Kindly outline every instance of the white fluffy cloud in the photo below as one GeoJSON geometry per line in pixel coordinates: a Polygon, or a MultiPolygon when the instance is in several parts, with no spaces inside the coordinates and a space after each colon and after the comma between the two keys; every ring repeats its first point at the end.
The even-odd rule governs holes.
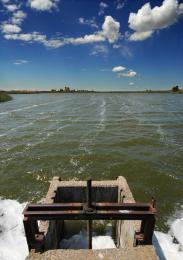
{"type": "Polygon", "coordinates": [[[5,4],[9,3],[11,1],[9,0],[1,0],[2,3],[5,4]]]}
{"type": "Polygon", "coordinates": [[[97,43],[107,41],[110,43],[113,43],[118,40],[119,36],[119,32],[120,26],[119,22],[115,21],[111,16],[106,16],[104,22],[102,26],[102,30],[100,30],[92,34],[86,35],[82,37],[75,37],[77,38],[71,37],[66,38],[62,37],[62,38],[47,39],[47,36],[39,33],[38,32],[26,33],[20,33],[21,31],[20,25],[23,20],[26,16],[27,15],[20,10],[16,12],[15,12],[12,18],[12,24],[10,24],[4,23],[1,27],[1,29],[4,34],[5,39],[10,40],[19,40],[29,42],[38,42],[43,44],[44,46],[52,48],[58,48],[64,45],[69,44],[78,45],[82,44],[97,43]]]}
{"type": "Polygon", "coordinates": [[[126,68],[122,66],[115,66],[117,67],[113,67],[112,70],[114,72],[120,72],[125,70],[126,68]]]}
{"type": "Polygon", "coordinates": [[[102,44],[98,45],[95,45],[92,50],[91,55],[96,56],[101,55],[106,56],[109,52],[109,51],[107,47],[108,46],[106,46],[102,44]]]}
{"type": "Polygon", "coordinates": [[[137,76],[137,72],[136,72],[132,70],[127,71],[129,72],[124,73],[120,73],[119,72],[118,77],[125,77],[132,78],[136,76],[137,76]]]}
{"type": "Polygon", "coordinates": [[[179,4],[177,0],[164,0],[161,6],[156,6],[152,8],[150,3],[147,3],[140,8],[137,12],[138,13],[130,13],[128,23],[129,21],[129,26],[134,32],[129,38],[129,40],[134,41],[140,41],[144,40],[148,38],[152,35],[154,31],[161,29],[166,28],[175,23],[178,19],[183,13],[183,4],[179,4]]]}
{"type": "Polygon", "coordinates": [[[9,4],[4,6],[6,7],[8,11],[13,12],[17,10],[18,8],[19,7],[15,4],[9,4]]]}
{"type": "Polygon", "coordinates": [[[14,63],[14,65],[20,65],[28,63],[28,61],[26,60],[16,60],[14,63]]]}
{"type": "Polygon", "coordinates": [[[105,2],[100,2],[100,7],[105,8],[109,7],[108,6],[105,2]]]}
{"type": "Polygon", "coordinates": [[[9,33],[8,35],[8,33],[4,35],[4,38],[8,40],[20,40],[28,42],[30,41],[31,43],[32,39],[32,34],[28,33],[29,34],[20,33],[22,34],[15,34],[17,33],[11,34],[9,33]]]}
{"type": "Polygon", "coordinates": [[[11,20],[13,24],[16,24],[21,25],[21,24],[26,17],[27,17],[26,13],[25,13],[21,10],[17,10],[19,11],[14,12],[12,17],[11,20]]]}
{"type": "Polygon", "coordinates": [[[52,8],[56,8],[58,4],[59,0],[29,0],[29,4],[31,8],[41,11],[48,11],[52,9],[52,8]]]}
{"type": "Polygon", "coordinates": [[[143,31],[141,32],[134,32],[132,35],[131,34],[129,39],[132,41],[142,41],[148,38],[152,35],[154,31],[143,31]]]}
{"type": "Polygon", "coordinates": [[[44,44],[45,47],[54,48],[58,48],[64,45],[64,44],[61,40],[57,39],[47,39],[43,41],[39,41],[39,42],[44,44]]]}
{"type": "Polygon", "coordinates": [[[78,20],[79,24],[86,25],[90,26],[94,28],[98,28],[98,24],[97,26],[95,18],[94,16],[92,19],[86,19],[82,17],[81,16],[78,20]]]}
{"type": "MultiPolygon", "coordinates": [[[[27,16],[26,13],[21,10],[20,9],[21,4],[12,4],[11,1],[7,0],[0,0],[0,1],[5,9],[6,8],[9,12],[11,12],[10,16],[8,20],[1,23],[0,27],[1,31],[5,34],[14,33],[20,33],[21,29],[20,27],[22,23],[27,16]]],[[[15,2],[18,3],[18,1],[15,2]]]]}
{"type": "Polygon", "coordinates": [[[91,43],[105,41],[105,40],[106,39],[99,35],[86,35],[83,37],[74,38],[56,39],[47,39],[47,36],[43,34],[39,34],[38,32],[28,33],[19,33],[21,34],[15,33],[7,32],[4,36],[5,39],[10,40],[19,40],[28,42],[32,43],[33,42],[37,42],[42,44],[46,47],[53,48],[58,48],[64,45],[69,44],[77,45],[91,43]]]}
{"type": "Polygon", "coordinates": [[[118,77],[121,78],[125,77],[128,78],[132,78],[136,76],[137,76],[137,72],[136,72],[132,70],[130,70],[126,71],[126,68],[122,66],[117,66],[112,68],[112,72],[116,72],[118,77]]]}
{"type": "Polygon", "coordinates": [[[136,84],[133,82],[129,82],[129,86],[134,86],[136,84]]]}
{"type": "Polygon", "coordinates": [[[129,46],[124,45],[120,44],[114,44],[113,47],[114,49],[118,49],[121,55],[125,57],[132,57],[133,55],[131,49],[130,50],[129,46]]]}
{"type": "Polygon", "coordinates": [[[101,33],[95,33],[97,34],[86,35],[82,37],[72,38],[65,38],[64,40],[65,44],[69,44],[70,43],[76,45],[85,44],[92,43],[101,42],[106,40],[103,35],[99,34],[101,33]]]}
{"type": "Polygon", "coordinates": [[[60,47],[62,44],[60,40],[50,39],[49,41],[46,36],[46,35],[38,33],[39,32],[35,32],[31,33],[25,33],[15,34],[17,33],[11,34],[6,34],[4,37],[8,40],[19,40],[29,42],[36,42],[41,43],[48,47],[54,47],[52,48],[60,47]]]}
{"type": "MultiPolygon", "coordinates": [[[[101,30],[99,30],[94,17],[91,19],[85,19],[81,17],[79,19],[79,24],[86,24],[98,29],[97,31],[92,34],[85,35],[80,37],[61,37],[49,38],[45,35],[37,32],[32,32],[26,33],[22,31],[21,27],[22,23],[27,16],[27,14],[20,9],[20,5],[13,4],[8,0],[0,0],[5,8],[9,8],[12,12],[11,17],[0,25],[0,29],[3,34],[5,39],[10,40],[16,40],[23,41],[31,43],[36,42],[42,44],[46,47],[53,48],[58,48],[64,45],[71,44],[76,45],[94,43],[99,43],[107,41],[110,43],[115,43],[120,36],[119,30],[120,28],[120,23],[118,22],[110,16],[106,16],[101,30]]],[[[48,11],[52,9],[52,8],[56,8],[60,0],[27,0],[30,7],[37,10],[44,11],[48,11]]],[[[99,53],[107,54],[108,48],[102,44],[94,47],[92,55],[97,55],[99,53]]],[[[109,6],[105,3],[100,1],[100,5],[101,11],[105,9],[109,6]]]]}
{"type": "Polygon", "coordinates": [[[34,33],[29,33],[11,34],[7,34],[3,37],[8,40],[19,40],[31,43],[36,42],[42,44],[46,47],[51,48],[58,48],[65,44],[65,43],[58,39],[47,39],[46,35],[38,33],[39,32],[32,32],[34,33]]]}
{"type": "Polygon", "coordinates": [[[123,0],[117,0],[115,1],[116,7],[117,11],[118,10],[122,9],[125,5],[125,1],[123,0]]]}
{"type": "Polygon", "coordinates": [[[119,36],[120,23],[116,21],[110,16],[106,16],[104,22],[102,26],[102,30],[95,33],[93,34],[83,36],[85,37],[71,38],[67,38],[65,39],[65,43],[80,44],[92,43],[105,41],[107,40],[110,42],[108,43],[113,43],[118,40],[119,36]]]}
{"type": "Polygon", "coordinates": [[[108,4],[107,4],[104,2],[100,2],[99,7],[100,9],[98,13],[99,16],[105,13],[105,9],[108,8],[108,4]]]}
{"type": "Polygon", "coordinates": [[[111,43],[114,43],[117,39],[118,41],[119,35],[120,23],[115,20],[110,16],[106,16],[105,19],[105,20],[102,26],[102,36],[103,34],[105,38],[111,43]]]}
{"type": "Polygon", "coordinates": [[[1,25],[2,32],[5,34],[14,33],[18,33],[22,30],[21,29],[18,25],[7,23],[5,23],[1,25]]]}

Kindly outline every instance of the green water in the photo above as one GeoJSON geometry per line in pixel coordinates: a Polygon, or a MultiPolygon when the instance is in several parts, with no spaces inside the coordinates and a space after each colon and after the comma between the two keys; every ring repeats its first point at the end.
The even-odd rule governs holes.
{"type": "Polygon", "coordinates": [[[85,180],[89,175],[94,179],[114,179],[119,175],[125,176],[137,201],[149,201],[153,195],[156,199],[158,211],[157,229],[166,230],[166,221],[183,203],[183,95],[163,94],[42,94],[38,95],[13,95],[13,101],[0,104],[0,197],[9,198],[21,201],[35,201],[44,196],[48,188],[50,179],[56,175],[68,180],[73,178],[85,180]]]}

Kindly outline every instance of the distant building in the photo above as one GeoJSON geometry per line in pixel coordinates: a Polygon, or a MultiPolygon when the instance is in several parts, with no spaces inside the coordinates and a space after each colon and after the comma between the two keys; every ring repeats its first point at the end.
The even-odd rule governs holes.
{"type": "Polygon", "coordinates": [[[70,92],[70,88],[66,86],[65,85],[64,92],[70,92]]]}

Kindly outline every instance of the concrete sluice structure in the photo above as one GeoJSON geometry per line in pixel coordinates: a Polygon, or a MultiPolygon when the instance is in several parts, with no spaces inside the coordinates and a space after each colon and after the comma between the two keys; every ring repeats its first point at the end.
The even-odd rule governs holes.
{"type": "Polygon", "coordinates": [[[153,223],[155,210],[150,204],[140,203],[135,203],[133,196],[124,177],[120,176],[115,180],[92,181],[92,190],[88,190],[86,181],[61,181],[58,177],[54,177],[50,184],[49,190],[45,198],[41,202],[41,204],[34,204],[26,206],[24,213],[24,224],[25,232],[29,249],[29,254],[26,260],[33,260],[38,259],[42,260],[71,259],[76,260],[111,259],[148,259],[150,260],[159,259],[152,244],[152,237],[155,221],[153,223]],[[76,221],[85,220],[87,223],[87,231],[89,232],[88,243],[89,248],[91,247],[92,225],[93,217],[96,221],[100,219],[113,219],[115,223],[116,235],[115,241],[117,245],[115,249],[80,249],[76,250],[70,249],[63,249],[59,248],[60,241],[64,236],[64,224],[65,220],[71,220],[76,221]],[[62,207],[63,212],[60,211],[60,207],[62,207]],[[37,223],[39,219],[39,226],[37,223]],[[126,216],[128,220],[125,220],[126,216]],[[57,211],[59,207],[59,212],[57,211]]]}

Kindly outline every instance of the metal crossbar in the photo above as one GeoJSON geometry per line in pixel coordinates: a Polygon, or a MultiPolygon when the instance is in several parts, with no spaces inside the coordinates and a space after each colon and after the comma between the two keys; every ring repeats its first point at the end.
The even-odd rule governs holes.
{"type": "Polygon", "coordinates": [[[23,212],[24,216],[24,227],[28,245],[29,249],[30,250],[41,245],[43,251],[44,243],[44,234],[40,233],[37,222],[39,220],[87,220],[88,242],[88,248],[91,249],[92,247],[92,220],[141,220],[141,227],[140,232],[136,234],[136,244],[152,244],[152,237],[154,229],[155,223],[155,215],[154,200],[152,204],[150,203],[92,203],[91,198],[92,187],[91,186],[91,180],[87,180],[87,203],[64,203],[42,204],[28,204],[25,208],[23,212]]]}
{"type": "MultiPolygon", "coordinates": [[[[58,211],[77,210],[83,210],[84,203],[56,203],[52,204],[28,204],[24,210],[23,213],[25,215],[35,211],[58,211]]],[[[131,210],[144,211],[148,211],[152,209],[152,204],[150,203],[108,203],[104,202],[106,203],[92,203],[92,209],[101,210],[131,210]]]]}

